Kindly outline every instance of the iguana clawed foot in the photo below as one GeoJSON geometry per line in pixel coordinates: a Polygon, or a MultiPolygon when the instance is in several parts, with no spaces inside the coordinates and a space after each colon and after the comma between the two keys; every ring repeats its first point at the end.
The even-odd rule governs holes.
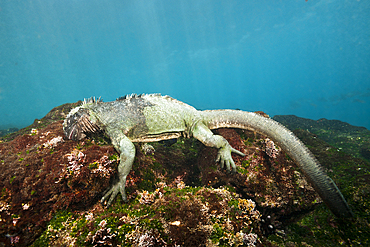
{"type": "Polygon", "coordinates": [[[126,178],[122,180],[120,180],[111,187],[104,195],[101,200],[101,203],[104,204],[104,202],[108,200],[107,205],[105,206],[109,207],[112,203],[115,198],[119,192],[121,193],[123,201],[126,202],[128,201],[127,198],[125,191],[126,178]]]}
{"type": "Polygon", "coordinates": [[[230,165],[232,168],[232,172],[235,173],[236,173],[236,166],[232,158],[231,153],[233,152],[238,154],[242,156],[246,156],[243,153],[233,148],[229,145],[219,149],[218,154],[216,160],[216,162],[220,162],[220,166],[222,170],[226,164],[226,170],[230,172],[230,165]]]}

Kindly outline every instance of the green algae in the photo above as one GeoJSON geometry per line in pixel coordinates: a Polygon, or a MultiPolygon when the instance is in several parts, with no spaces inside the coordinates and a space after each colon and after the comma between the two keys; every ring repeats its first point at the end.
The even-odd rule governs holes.
{"type": "MultiPolygon", "coordinates": [[[[214,193],[206,194],[201,190],[214,191],[214,189],[202,187],[202,179],[192,164],[196,163],[199,153],[205,148],[197,141],[180,138],[176,143],[168,147],[155,143],[155,154],[144,155],[138,151],[138,156],[145,156],[136,159],[132,176],[143,180],[137,181],[128,187],[130,202],[125,204],[119,195],[110,209],[104,209],[99,206],[100,193],[88,206],[75,208],[66,202],[67,211],[57,210],[44,232],[32,246],[66,246],[74,244],[78,246],[94,246],[92,236],[101,237],[100,233],[108,236],[113,234],[112,243],[124,246],[137,246],[139,237],[150,236],[156,239],[158,244],[165,242],[173,245],[194,237],[200,243],[208,238],[211,242],[220,246],[236,246],[237,233],[242,232],[249,233],[251,225],[242,226],[243,222],[248,222],[248,218],[244,218],[236,195],[226,200],[214,193]],[[147,205],[139,202],[143,190],[150,191],[149,195],[156,194],[157,182],[170,182],[185,173],[182,166],[189,166],[196,173],[182,177],[188,186],[182,189],[169,187],[161,188],[162,198],[157,193],[147,205]],[[204,205],[215,211],[209,218],[210,232],[198,227],[194,222],[208,222],[200,213],[202,208],[200,205],[204,205]],[[186,226],[195,232],[200,231],[203,235],[194,236],[189,233],[182,235],[174,230],[186,230],[186,226]],[[227,209],[220,206],[222,201],[227,201],[227,209]],[[93,221],[86,218],[89,213],[93,213],[93,221]],[[227,224],[229,219],[234,226],[234,231],[227,224]],[[168,176],[159,181],[157,174],[168,176]],[[103,221],[107,222],[105,228],[99,226],[103,221]],[[172,229],[173,236],[168,234],[168,229],[172,229]],[[179,166],[179,160],[185,161],[179,166]],[[186,224],[180,219],[187,219],[186,224]],[[139,177],[134,173],[140,173],[139,177]],[[225,209],[221,213],[220,208],[225,209]],[[108,227],[111,231],[107,232],[108,227]]],[[[271,232],[259,232],[261,244],[267,246],[363,246],[370,245],[367,233],[369,231],[370,199],[370,167],[368,162],[348,155],[343,148],[331,146],[319,140],[318,136],[306,131],[295,131],[296,135],[305,142],[320,161],[329,175],[336,182],[355,213],[355,219],[342,221],[333,217],[330,211],[323,205],[316,206],[310,210],[300,212],[278,219],[282,224],[271,224],[275,229],[271,232]]],[[[253,133],[244,132],[243,143],[250,148],[261,144],[261,138],[255,137],[253,133]]],[[[259,163],[254,169],[261,173],[268,169],[276,173],[282,172],[274,167],[282,162],[275,160],[262,167],[259,163]]],[[[251,165],[252,160],[259,159],[263,152],[253,154],[251,161],[242,160],[237,170],[243,174],[251,165]]],[[[68,178],[69,188],[78,191],[87,186],[86,181],[79,183],[68,178]]],[[[344,143],[347,139],[351,141],[366,142],[362,137],[356,139],[343,135],[337,138],[344,143]]],[[[268,217],[278,210],[257,205],[268,217]]],[[[87,140],[78,147],[84,152],[86,148],[93,147],[92,142],[87,140]]],[[[273,194],[272,186],[279,182],[275,181],[264,186],[266,193],[273,194]]],[[[28,190],[36,199],[44,194],[43,190],[28,190]]],[[[230,182],[227,186],[229,193],[242,190],[230,182]]],[[[2,199],[7,200],[8,188],[2,188],[2,199]]],[[[109,156],[109,160],[118,160],[119,155],[115,153],[109,156]]],[[[294,175],[294,190],[299,190],[299,184],[294,175]]],[[[39,174],[51,171],[41,169],[34,163],[39,174]]],[[[206,149],[202,155],[214,155],[213,151],[206,149]]],[[[217,171],[217,165],[210,161],[213,173],[217,171]]],[[[321,131],[323,135],[333,135],[334,131],[321,131]]],[[[257,231],[260,226],[256,220],[253,229],[257,231]]],[[[47,158],[40,161],[45,164],[51,161],[47,158]]],[[[30,134],[32,128],[28,128],[26,133],[30,134]]],[[[21,157],[31,153],[23,152],[21,157]]],[[[265,177],[257,177],[256,182],[265,177]]],[[[303,198],[307,195],[297,193],[303,198]]],[[[259,202],[266,202],[265,197],[259,202]]],[[[44,178],[37,173],[36,177],[44,178]]],[[[102,141],[94,140],[95,144],[102,141]]],[[[299,206],[304,202],[299,200],[299,206]]],[[[41,152],[43,148],[36,148],[41,152]]]]}
{"type": "Polygon", "coordinates": [[[347,200],[355,216],[353,219],[342,220],[334,217],[328,209],[323,205],[316,207],[314,211],[304,215],[291,223],[286,225],[284,229],[284,234],[273,234],[268,237],[269,241],[278,246],[366,246],[370,245],[370,236],[364,232],[370,232],[370,185],[369,187],[370,178],[369,174],[370,164],[367,160],[357,158],[344,152],[343,149],[335,148],[318,138],[313,134],[307,131],[297,129],[294,132],[310,149],[339,187],[343,195],[347,200]]]}
{"type": "Polygon", "coordinates": [[[228,225],[230,221],[235,221],[239,217],[247,217],[247,214],[242,215],[240,211],[240,200],[230,198],[231,194],[226,190],[219,190],[200,188],[194,188],[186,186],[182,189],[177,189],[165,187],[165,193],[151,203],[143,204],[138,198],[128,204],[122,204],[118,200],[110,209],[101,209],[83,213],[73,212],[66,210],[58,211],[54,216],[43,233],[31,246],[39,246],[69,245],[80,246],[94,246],[94,242],[104,231],[105,238],[100,239],[101,243],[124,246],[137,246],[138,241],[146,235],[151,236],[153,243],[165,243],[171,246],[181,243],[186,244],[190,237],[194,243],[203,243],[207,235],[212,242],[221,246],[230,246],[228,242],[235,242],[237,232],[241,230],[251,231],[252,225],[245,224],[240,228],[232,230],[228,225]],[[210,218],[199,211],[200,207],[208,207],[218,213],[210,218]],[[202,223],[209,225],[206,230],[202,228],[202,223]],[[201,236],[194,235],[192,231],[196,232],[201,236]],[[107,236],[113,236],[110,240],[107,236]]]}
{"type": "Polygon", "coordinates": [[[363,127],[354,126],[344,122],[337,120],[318,119],[317,121],[308,119],[297,117],[293,115],[276,115],[273,119],[281,123],[291,130],[300,129],[306,130],[315,135],[329,144],[341,150],[358,158],[362,158],[366,159],[370,161],[370,138],[370,131],[363,127]]]}

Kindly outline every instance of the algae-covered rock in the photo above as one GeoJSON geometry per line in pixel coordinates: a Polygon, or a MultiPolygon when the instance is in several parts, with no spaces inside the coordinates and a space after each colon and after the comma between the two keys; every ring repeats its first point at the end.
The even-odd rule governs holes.
{"type": "Polygon", "coordinates": [[[20,129],[13,127],[12,128],[0,129],[0,137],[7,135],[11,133],[12,133],[16,132],[20,129]]]}
{"type": "Polygon", "coordinates": [[[324,118],[317,120],[302,118],[292,115],[277,115],[272,118],[281,123],[291,130],[300,129],[306,130],[312,133],[329,144],[341,150],[358,158],[364,158],[370,161],[370,130],[363,127],[354,126],[338,120],[329,120],[324,118]]]}
{"type": "Polygon", "coordinates": [[[362,127],[357,127],[335,120],[331,120],[321,119],[316,121],[308,119],[299,118],[295,116],[279,116],[276,120],[283,122],[288,127],[294,130],[295,135],[300,138],[318,159],[326,170],[329,176],[333,178],[351,207],[355,215],[353,219],[342,221],[334,218],[327,209],[321,205],[311,212],[298,219],[285,227],[284,234],[278,234],[270,235],[269,239],[273,243],[279,246],[370,246],[370,198],[370,163],[358,154],[359,147],[370,142],[368,130],[362,127]],[[356,136],[356,138],[347,138],[349,143],[348,146],[342,138],[344,136],[356,136]],[[329,144],[320,138],[328,140],[329,144]]]}
{"type": "MultiPolygon", "coordinates": [[[[333,227],[333,238],[344,225],[335,219],[325,207],[316,193],[306,181],[297,167],[281,149],[267,137],[243,130],[221,129],[216,132],[224,136],[233,147],[245,153],[245,157],[233,155],[239,173],[232,174],[220,169],[215,162],[217,150],[205,147],[195,139],[180,139],[162,143],[136,144],[136,156],[134,166],[127,179],[128,202],[124,203],[119,196],[110,208],[105,208],[99,201],[104,191],[115,178],[119,156],[105,136],[93,136],[78,142],[64,139],[61,121],[77,103],[56,107],[41,120],[35,120],[34,124],[2,139],[0,146],[0,192],[0,246],[203,246],[290,246],[298,238],[303,226],[300,219],[316,219],[315,214],[326,224],[333,227]]],[[[353,173],[354,163],[347,167],[346,156],[324,142],[316,143],[314,137],[298,133],[326,167],[330,176],[336,181],[356,213],[369,210],[368,200],[364,197],[369,191],[362,183],[368,179],[366,173],[366,163],[356,167],[353,173]]],[[[357,230],[368,222],[365,216],[361,222],[358,218],[355,224],[357,230]]],[[[352,232],[347,239],[341,236],[345,244],[357,238],[352,232]]],[[[320,239],[311,240],[310,236],[305,237],[305,242],[320,243],[320,239]]]]}

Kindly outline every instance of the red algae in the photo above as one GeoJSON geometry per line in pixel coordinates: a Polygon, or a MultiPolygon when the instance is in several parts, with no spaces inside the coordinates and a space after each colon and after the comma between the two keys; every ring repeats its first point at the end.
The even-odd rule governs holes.
{"type": "MultiPolygon", "coordinates": [[[[92,143],[87,144],[82,142],[78,143],[63,139],[62,121],[57,121],[42,129],[32,129],[29,134],[20,135],[8,142],[0,143],[0,157],[1,163],[0,186],[2,190],[0,199],[2,203],[0,236],[10,236],[15,234],[21,236],[18,244],[22,245],[31,242],[40,234],[55,211],[65,208],[71,209],[89,206],[96,202],[97,195],[103,191],[109,184],[110,177],[114,175],[117,166],[116,162],[111,161],[107,158],[116,153],[113,147],[105,146],[101,147],[92,143]],[[81,151],[85,153],[86,159],[81,162],[81,175],[77,176],[68,170],[69,161],[67,155],[77,148],[77,146],[81,146],[81,151]],[[109,170],[102,176],[102,171],[94,173],[89,165],[95,162],[96,170],[101,166],[109,170]],[[64,180],[66,174],[70,176],[64,180]],[[15,223],[13,218],[18,218],[15,223]]],[[[8,237],[0,237],[0,242],[9,243],[8,237]]]]}
{"type": "MultiPolygon", "coordinates": [[[[221,197],[214,191],[200,187],[212,187],[216,189],[225,186],[241,195],[239,202],[245,204],[250,198],[256,202],[255,206],[266,214],[250,221],[250,215],[242,212],[245,208],[238,208],[237,220],[225,224],[226,228],[239,233],[238,238],[254,242],[257,235],[240,232],[250,223],[259,234],[268,232],[264,230],[281,225],[280,219],[289,214],[310,208],[319,201],[318,196],[307,183],[294,164],[279,148],[264,137],[249,131],[237,131],[233,129],[222,129],[215,131],[226,138],[233,147],[245,153],[245,157],[232,154],[238,170],[238,174],[230,174],[219,168],[215,162],[218,150],[203,146],[198,140],[180,139],[170,147],[153,142],[150,148],[136,144],[136,156],[134,166],[127,179],[128,203],[132,202],[139,194],[141,202],[151,204],[159,210],[164,207],[171,211],[171,221],[167,228],[170,238],[177,243],[188,244],[205,245],[213,232],[209,217],[217,217],[229,209],[224,198],[218,203],[221,197]],[[182,197],[192,200],[186,203],[175,194],[167,195],[164,189],[157,189],[160,184],[181,190],[190,186],[201,189],[195,195],[197,199],[183,195],[182,197]],[[270,218],[261,224],[260,217],[270,218]],[[207,207],[206,213],[203,206],[207,207]]],[[[0,199],[0,243],[8,245],[17,240],[17,246],[26,246],[33,242],[45,229],[47,224],[59,210],[66,209],[89,214],[102,211],[99,201],[102,194],[116,174],[119,155],[110,144],[101,145],[94,139],[87,139],[77,142],[65,139],[63,135],[62,122],[58,116],[51,113],[64,114],[65,110],[57,108],[47,115],[55,121],[39,120],[48,124],[42,125],[35,124],[27,130],[23,130],[11,140],[0,143],[0,185],[2,189],[0,199]]],[[[103,223],[95,234],[91,236],[91,243],[97,242],[104,234],[108,234],[114,243],[114,236],[103,223]]],[[[160,244],[158,233],[138,230],[142,238],[150,242],[154,238],[160,244]]],[[[160,215],[156,215],[158,222],[164,222],[160,215]]]]}
{"type": "Polygon", "coordinates": [[[266,151],[266,138],[255,133],[243,130],[240,136],[234,129],[221,129],[216,131],[226,138],[232,146],[245,153],[244,158],[233,154],[233,158],[236,163],[238,174],[228,174],[215,168],[214,160],[208,158],[216,156],[217,151],[210,148],[206,148],[199,154],[199,164],[201,168],[202,180],[206,186],[215,186],[226,185],[235,188],[237,193],[239,193],[245,197],[255,200],[259,206],[269,210],[280,217],[286,215],[306,209],[310,209],[312,206],[321,201],[318,195],[314,190],[307,182],[294,163],[287,156],[281,149],[270,157],[266,151]],[[245,144],[241,136],[244,136],[245,144]]]}

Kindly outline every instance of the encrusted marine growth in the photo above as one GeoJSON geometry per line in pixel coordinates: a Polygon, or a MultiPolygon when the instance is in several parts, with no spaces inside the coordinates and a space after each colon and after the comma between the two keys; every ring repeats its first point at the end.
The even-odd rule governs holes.
{"type": "Polygon", "coordinates": [[[81,106],[73,108],[65,120],[63,126],[65,134],[69,139],[79,140],[85,137],[87,133],[103,131],[111,138],[113,146],[120,154],[120,164],[118,168],[119,180],[102,198],[102,202],[108,200],[108,207],[120,191],[123,201],[127,200],[125,189],[126,179],[131,169],[135,155],[135,147],[132,142],[150,142],[176,138],[181,136],[194,137],[207,146],[218,148],[218,153],[216,161],[220,163],[222,169],[225,165],[228,171],[236,172],[236,166],[231,156],[232,152],[245,156],[243,153],[231,147],[223,136],[213,134],[211,129],[224,128],[237,128],[251,130],[263,134],[279,145],[300,167],[307,178],[334,214],[339,217],[352,217],[352,212],[335,183],[325,173],[314,156],[293,133],[280,124],[273,120],[254,113],[234,110],[199,111],[184,103],[167,96],[156,94],[150,95],[132,95],[119,98],[115,101],[105,103],[94,98],[84,102],[81,106]]]}

